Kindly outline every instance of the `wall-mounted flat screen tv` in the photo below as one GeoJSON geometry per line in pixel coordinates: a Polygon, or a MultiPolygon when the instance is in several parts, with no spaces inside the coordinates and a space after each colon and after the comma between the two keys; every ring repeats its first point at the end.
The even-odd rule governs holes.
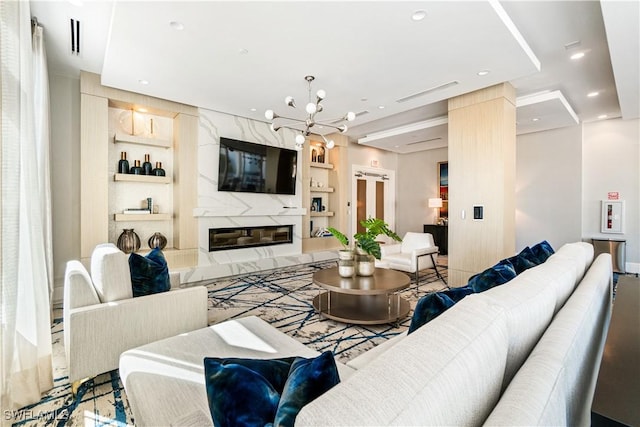
{"type": "Polygon", "coordinates": [[[297,151],[288,149],[247,142],[229,138],[220,137],[218,191],[264,193],[294,195],[295,191],[297,168],[297,151]]]}

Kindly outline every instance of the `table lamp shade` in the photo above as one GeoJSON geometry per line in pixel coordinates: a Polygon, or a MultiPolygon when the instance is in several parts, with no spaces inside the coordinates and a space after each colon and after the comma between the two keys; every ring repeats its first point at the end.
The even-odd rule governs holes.
{"type": "Polygon", "coordinates": [[[441,208],[442,206],[442,199],[440,198],[429,198],[428,201],[428,207],[431,208],[441,208]]]}

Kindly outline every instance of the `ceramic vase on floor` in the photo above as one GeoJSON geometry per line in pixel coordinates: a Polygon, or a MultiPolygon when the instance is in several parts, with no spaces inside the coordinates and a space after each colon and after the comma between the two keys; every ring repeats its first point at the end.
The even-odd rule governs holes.
{"type": "Polygon", "coordinates": [[[117,243],[117,247],[125,253],[129,254],[130,253],[139,250],[141,243],[139,236],[134,232],[134,229],[123,229],[123,231],[118,238],[117,243]]]}

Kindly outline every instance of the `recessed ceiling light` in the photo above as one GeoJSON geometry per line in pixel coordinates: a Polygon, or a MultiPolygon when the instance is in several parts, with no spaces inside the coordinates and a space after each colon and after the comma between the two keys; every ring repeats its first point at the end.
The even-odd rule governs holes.
{"type": "Polygon", "coordinates": [[[601,114],[603,115],[599,115],[598,118],[599,119],[605,119],[609,116],[606,114],[601,114]]]}
{"type": "Polygon", "coordinates": [[[539,121],[541,119],[539,118],[533,118],[532,121],[535,122],[539,121]]]}
{"type": "Polygon", "coordinates": [[[589,97],[595,97],[599,95],[599,92],[597,91],[593,91],[595,92],[591,92],[586,95],[589,97]]]}
{"type": "Polygon", "coordinates": [[[384,105],[380,105],[379,104],[378,109],[383,109],[386,107],[384,105]]]}
{"type": "Polygon", "coordinates": [[[579,52],[570,56],[570,59],[575,60],[582,58],[586,55],[585,54],[584,52],[579,52]]]}
{"type": "Polygon", "coordinates": [[[420,21],[424,19],[426,17],[427,13],[425,10],[418,10],[414,11],[411,17],[412,20],[415,21],[420,21]]]}
{"type": "Polygon", "coordinates": [[[488,70],[482,70],[477,73],[478,76],[484,76],[489,74],[491,72],[488,70]]]}
{"type": "Polygon", "coordinates": [[[250,108],[250,111],[254,112],[258,110],[255,108],[250,108]]]}
{"type": "Polygon", "coordinates": [[[138,82],[143,85],[147,85],[150,83],[147,80],[143,79],[139,79],[138,82]]]}
{"type": "Polygon", "coordinates": [[[180,22],[175,21],[171,21],[169,24],[171,28],[175,30],[180,31],[184,30],[184,24],[183,24],[180,22]]]}

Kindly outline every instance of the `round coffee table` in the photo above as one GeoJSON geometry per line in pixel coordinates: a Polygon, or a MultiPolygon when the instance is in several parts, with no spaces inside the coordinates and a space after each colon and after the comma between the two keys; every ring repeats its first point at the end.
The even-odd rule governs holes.
{"type": "Polygon", "coordinates": [[[347,323],[358,324],[373,324],[396,323],[408,315],[410,308],[410,303],[399,295],[398,291],[407,288],[410,282],[409,275],[393,270],[377,268],[372,276],[354,276],[347,278],[339,276],[337,267],[316,271],[313,275],[313,282],[327,290],[314,297],[313,306],[319,314],[331,319],[347,323]]]}

